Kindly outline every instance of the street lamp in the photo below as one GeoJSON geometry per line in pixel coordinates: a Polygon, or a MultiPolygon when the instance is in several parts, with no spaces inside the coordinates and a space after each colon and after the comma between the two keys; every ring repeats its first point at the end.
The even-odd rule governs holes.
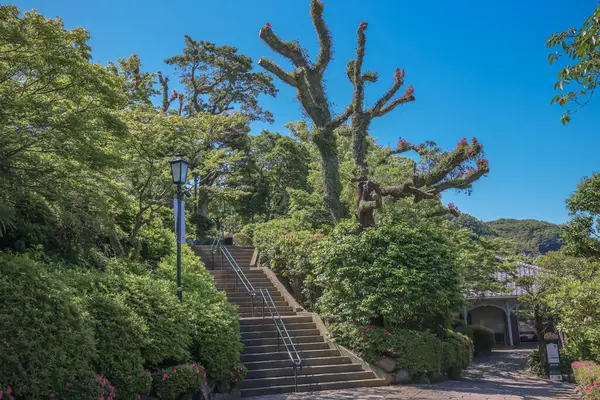
{"type": "Polygon", "coordinates": [[[182,210],[181,204],[183,195],[182,186],[187,181],[188,163],[182,156],[178,156],[170,161],[171,171],[173,182],[177,185],[176,220],[176,230],[177,256],[176,276],[177,282],[177,292],[180,303],[182,300],[181,271],[181,240],[182,210]]]}

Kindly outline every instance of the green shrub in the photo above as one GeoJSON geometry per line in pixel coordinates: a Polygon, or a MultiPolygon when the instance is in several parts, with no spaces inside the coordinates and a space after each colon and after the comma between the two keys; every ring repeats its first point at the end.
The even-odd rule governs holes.
{"type": "Polygon", "coordinates": [[[164,369],[162,369],[160,373],[155,375],[153,379],[153,392],[158,398],[168,400],[177,400],[186,395],[191,395],[200,391],[202,385],[206,384],[206,374],[204,368],[199,365],[193,363],[191,364],[184,364],[164,369]]]}
{"type": "MultiPolygon", "coordinates": [[[[228,302],[224,293],[217,291],[212,277],[199,259],[188,246],[182,246],[182,255],[183,306],[186,310],[187,320],[191,327],[192,342],[191,347],[191,355],[193,360],[205,366],[209,379],[213,381],[228,382],[231,378],[231,366],[240,361],[240,354],[242,347],[240,336],[239,317],[235,309],[228,302]]],[[[175,255],[171,255],[161,261],[155,271],[155,276],[167,278],[175,276],[176,262],[175,255]]]]}
{"type": "Polygon", "coordinates": [[[267,264],[271,269],[278,273],[284,284],[298,301],[305,306],[311,308],[320,292],[316,290],[314,283],[314,265],[310,259],[311,254],[316,245],[324,236],[320,233],[305,229],[298,223],[290,219],[274,220],[255,226],[254,243],[260,254],[259,262],[263,265],[267,264]]]}
{"type": "Polygon", "coordinates": [[[205,239],[209,237],[215,225],[213,220],[200,214],[195,213],[191,215],[189,220],[190,224],[194,227],[194,232],[197,239],[205,239]]]}
{"type": "Polygon", "coordinates": [[[90,295],[96,293],[106,296],[119,296],[124,304],[139,318],[139,322],[144,324],[142,329],[144,333],[141,345],[141,352],[145,367],[159,367],[177,364],[189,360],[190,356],[189,350],[192,342],[192,327],[188,319],[187,309],[178,300],[176,295],[177,290],[172,278],[168,280],[146,275],[137,275],[120,272],[118,268],[111,268],[111,273],[107,273],[78,269],[63,272],[63,279],[78,290],[81,296],[90,295]]]}
{"type": "Polygon", "coordinates": [[[597,364],[591,361],[577,361],[572,363],[572,367],[575,379],[580,389],[582,394],[585,399],[600,399],[600,385],[597,383],[600,382],[600,365],[597,364]]]}
{"type": "Polygon", "coordinates": [[[98,356],[95,365],[96,372],[106,377],[114,384],[119,399],[137,399],[138,395],[143,398],[150,392],[150,373],[143,370],[143,359],[141,349],[144,344],[144,338],[148,333],[145,321],[135,314],[131,308],[127,306],[121,297],[111,297],[96,293],[86,298],[85,306],[95,328],[96,345],[98,356]]]}
{"type": "Polygon", "coordinates": [[[460,319],[455,319],[452,323],[452,330],[455,332],[460,333],[467,336],[472,340],[473,340],[473,329],[462,320],[460,319]]]}
{"type": "Polygon", "coordinates": [[[470,327],[473,333],[473,339],[474,347],[476,352],[489,352],[494,346],[494,332],[490,329],[483,326],[475,325],[471,325],[470,327]]]}
{"type": "Polygon", "coordinates": [[[459,369],[461,370],[467,368],[472,361],[474,350],[473,341],[465,335],[451,331],[447,331],[445,339],[443,341],[443,350],[442,371],[447,371],[453,368],[459,369]]]}
{"type": "Polygon", "coordinates": [[[253,242],[252,243],[252,239],[250,236],[243,233],[235,233],[233,237],[233,242],[235,246],[252,246],[253,242]]]}
{"type": "Polygon", "coordinates": [[[323,315],[333,321],[348,321],[359,325],[372,323],[383,326],[383,319],[393,326],[442,332],[450,323],[452,314],[461,304],[461,285],[455,249],[441,231],[431,227],[411,227],[401,224],[391,226],[382,226],[366,229],[362,233],[351,235],[347,233],[348,227],[336,228],[332,234],[320,242],[313,254],[312,263],[317,266],[317,283],[323,288],[323,294],[318,301],[318,308],[323,315]]]}
{"type": "MultiPolygon", "coordinates": [[[[4,385],[11,385],[14,394],[28,398],[46,398],[48,394],[93,376],[91,361],[96,354],[93,331],[84,318],[81,307],[73,301],[74,292],[44,267],[25,256],[16,256],[4,253],[0,253],[0,355],[0,376],[4,385]]],[[[89,397],[82,393],[80,399],[96,399],[99,397],[89,397]]]]}
{"type": "Polygon", "coordinates": [[[232,369],[232,383],[240,383],[244,380],[246,376],[248,371],[246,367],[244,365],[240,364],[235,364],[232,369]]]}
{"type": "Polygon", "coordinates": [[[414,375],[439,372],[441,368],[442,356],[442,341],[431,333],[414,331],[402,329],[392,329],[388,330],[378,327],[366,325],[361,327],[351,324],[335,324],[330,327],[331,332],[336,336],[336,341],[357,351],[369,362],[375,363],[384,356],[397,358],[397,368],[405,368],[414,375]]]}

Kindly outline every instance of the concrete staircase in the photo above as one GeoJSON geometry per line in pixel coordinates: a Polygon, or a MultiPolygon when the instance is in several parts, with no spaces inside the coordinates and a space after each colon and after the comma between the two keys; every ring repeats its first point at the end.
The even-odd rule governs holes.
{"type": "MultiPolygon", "coordinates": [[[[266,308],[262,317],[261,303],[256,304],[253,317],[251,298],[240,283],[236,283],[235,275],[226,259],[219,254],[210,254],[210,246],[194,246],[194,250],[202,259],[213,276],[218,289],[225,291],[230,302],[239,307],[242,340],[245,346],[240,360],[248,369],[248,375],[242,385],[242,397],[269,394],[295,392],[294,372],[290,358],[283,344],[278,344],[276,329],[266,308]]],[[[255,289],[267,288],[271,294],[284,323],[303,361],[303,367],[298,372],[298,392],[385,385],[385,381],[376,377],[371,371],[365,371],[360,364],[353,363],[350,358],[342,356],[339,351],[325,341],[310,315],[298,315],[260,268],[249,268],[254,249],[250,247],[238,247],[230,246],[229,251],[255,289]]]]}

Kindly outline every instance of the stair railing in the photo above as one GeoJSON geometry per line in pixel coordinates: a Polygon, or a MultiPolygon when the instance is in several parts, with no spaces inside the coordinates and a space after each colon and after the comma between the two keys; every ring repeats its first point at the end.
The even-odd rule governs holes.
{"type": "Polygon", "coordinates": [[[226,247],[222,245],[221,240],[223,235],[222,231],[219,231],[219,235],[215,238],[211,247],[211,252],[213,255],[213,268],[214,266],[214,254],[218,252],[221,254],[222,265],[224,264],[223,259],[226,259],[235,274],[234,289],[237,293],[238,285],[238,279],[250,297],[251,301],[251,307],[252,317],[255,317],[255,303],[254,299],[257,295],[257,292],[251,283],[226,247]]]}
{"type": "Polygon", "coordinates": [[[302,370],[302,360],[284,323],[273,299],[268,289],[266,288],[257,289],[260,294],[262,299],[262,315],[264,319],[265,304],[266,305],[275,326],[277,335],[277,351],[279,354],[279,345],[281,340],[292,363],[294,374],[294,379],[295,391],[297,392],[298,388],[297,377],[298,373],[298,369],[302,370]]]}
{"type": "MultiPolygon", "coordinates": [[[[297,379],[298,369],[302,370],[302,360],[287,329],[272,297],[268,289],[264,288],[255,289],[235,260],[227,248],[222,244],[223,230],[220,229],[217,237],[214,239],[210,249],[212,254],[220,253],[222,258],[222,266],[224,262],[223,258],[227,260],[235,275],[235,291],[237,291],[238,278],[251,299],[252,316],[255,316],[254,298],[259,294],[262,302],[262,310],[261,315],[264,320],[265,314],[265,305],[276,328],[277,340],[277,352],[279,353],[280,338],[293,365],[295,391],[297,392],[298,386],[297,379]]],[[[214,265],[214,255],[213,257],[213,267],[214,265]]]]}

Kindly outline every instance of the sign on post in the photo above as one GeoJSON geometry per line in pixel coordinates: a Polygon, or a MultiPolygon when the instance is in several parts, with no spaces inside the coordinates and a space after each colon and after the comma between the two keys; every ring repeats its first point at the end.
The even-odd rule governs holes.
{"type": "Polygon", "coordinates": [[[182,200],[178,201],[177,197],[174,200],[174,220],[176,236],[179,231],[177,239],[178,243],[186,243],[185,224],[185,202],[182,200]],[[178,213],[181,212],[180,230],[178,230],[177,227],[178,213]],[[177,206],[179,202],[180,207],[177,206]]]}
{"type": "Polygon", "coordinates": [[[546,352],[549,368],[549,376],[550,380],[562,381],[562,374],[560,366],[559,339],[557,334],[549,332],[544,335],[544,337],[546,344],[546,352]]]}

